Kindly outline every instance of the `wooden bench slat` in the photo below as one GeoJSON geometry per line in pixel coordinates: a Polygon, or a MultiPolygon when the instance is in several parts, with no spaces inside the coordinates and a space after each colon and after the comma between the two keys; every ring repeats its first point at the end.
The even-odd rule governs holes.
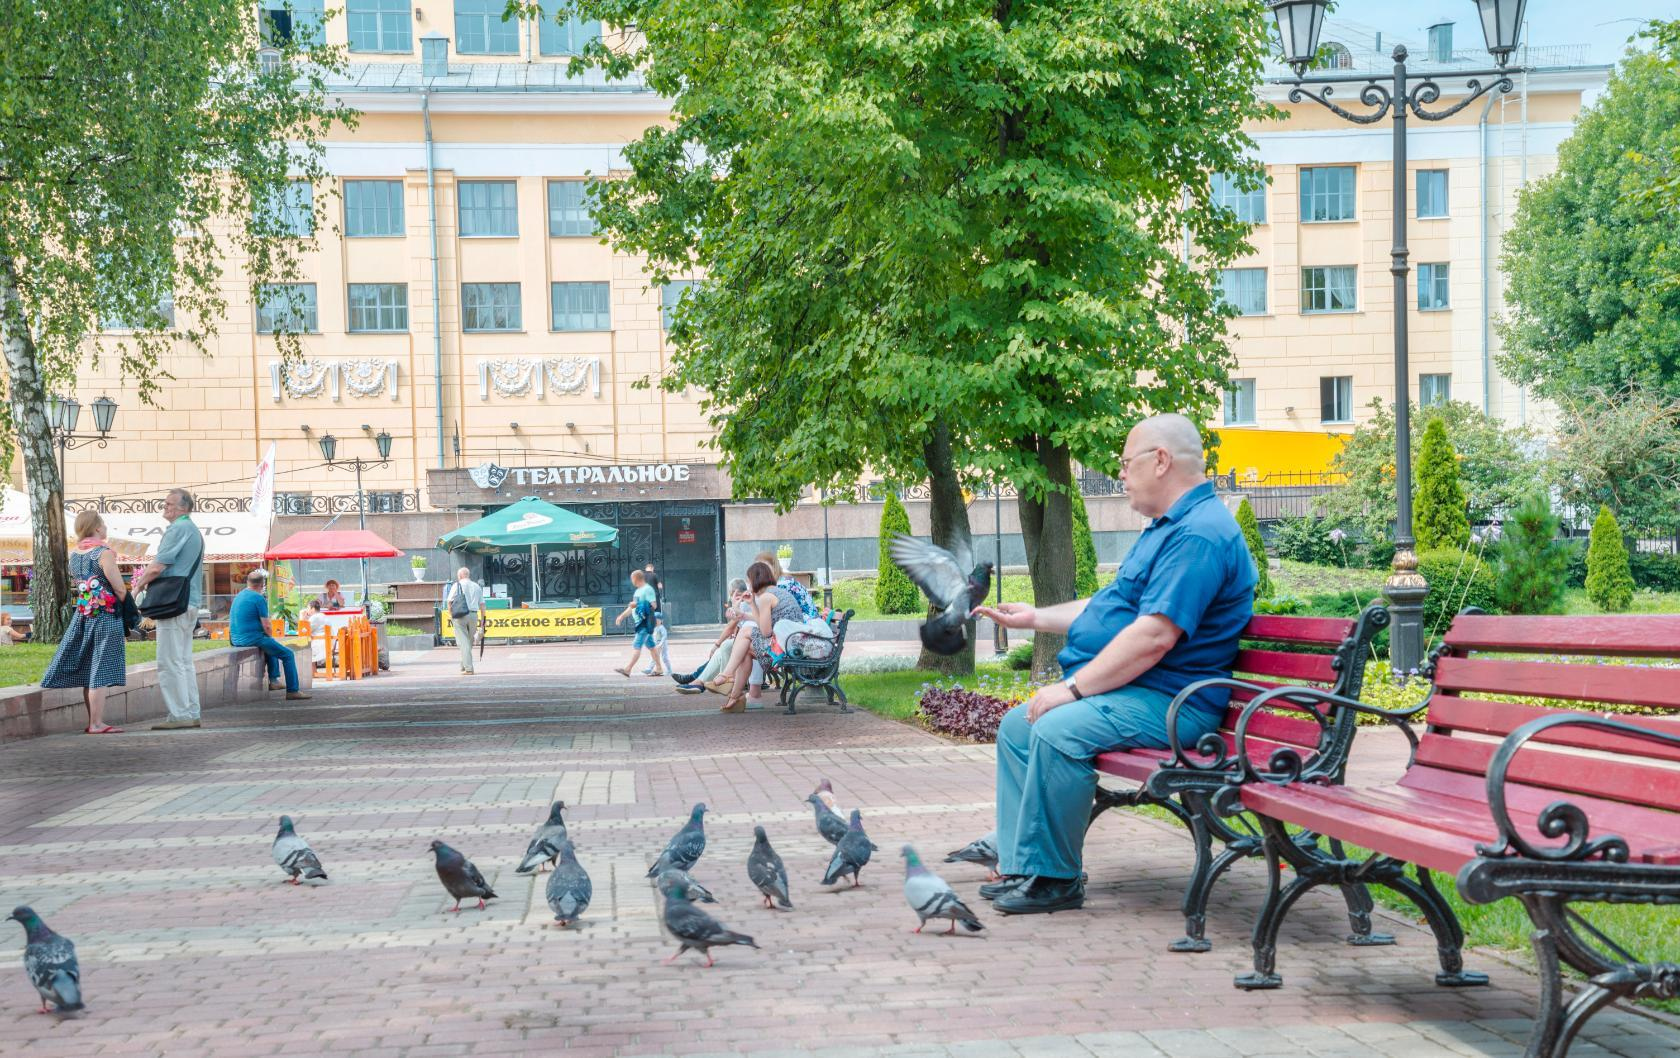
{"type": "Polygon", "coordinates": [[[1436,688],[1450,692],[1468,691],[1623,704],[1680,710],[1680,668],[1639,665],[1611,666],[1518,660],[1468,659],[1448,656],[1438,660],[1435,677],[1436,688]]]}
{"type": "MultiPolygon", "coordinates": [[[[1578,713],[1579,710],[1447,696],[1432,699],[1427,718],[1432,730],[1448,729],[1457,732],[1469,732],[1501,738],[1525,722],[1549,715],[1578,713]]],[[[1622,753],[1680,762],[1680,746],[1610,733],[1584,726],[1566,725],[1545,731],[1534,741],[1614,753],[1622,753]]],[[[1680,734],[1680,717],[1656,717],[1614,714],[1611,719],[1651,730],[1680,734]]]]}
{"type": "Polygon", "coordinates": [[[1348,787],[1299,784],[1280,786],[1268,783],[1250,783],[1241,787],[1244,807],[1368,849],[1376,849],[1395,858],[1446,873],[1454,873],[1475,854],[1476,840],[1439,830],[1424,823],[1374,815],[1351,799],[1348,787]]]}
{"type": "Polygon", "coordinates": [[[1455,617],[1443,640],[1456,651],[1461,649],[1512,652],[1630,656],[1680,657],[1680,615],[1533,616],[1507,617],[1486,615],[1462,615],[1455,617]]]}
{"type": "MultiPolygon", "coordinates": [[[[1595,756],[1532,743],[1516,757],[1507,773],[1508,780],[1564,793],[1584,795],[1669,810],[1680,803],[1680,769],[1627,756],[1595,756]]],[[[1421,739],[1415,763],[1484,776],[1498,744],[1429,733],[1421,739]]],[[[1676,814],[1676,827],[1680,829],[1680,814],[1676,814]]]]}
{"type": "Polygon", "coordinates": [[[1337,646],[1352,633],[1356,623],[1354,619],[1268,615],[1254,615],[1243,633],[1244,638],[1271,640],[1277,642],[1307,643],[1337,646]]]}
{"type": "Polygon", "coordinates": [[[1336,672],[1332,665],[1332,655],[1319,653],[1296,653],[1258,649],[1242,649],[1237,655],[1233,668],[1239,679],[1246,675],[1260,676],[1293,683],[1312,682],[1328,685],[1336,679],[1336,672]]]}

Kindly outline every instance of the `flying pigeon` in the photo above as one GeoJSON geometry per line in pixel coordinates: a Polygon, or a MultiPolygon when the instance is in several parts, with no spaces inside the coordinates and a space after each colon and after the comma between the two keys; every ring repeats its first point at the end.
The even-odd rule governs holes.
{"type": "Polygon", "coordinates": [[[968,862],[987,867],[990,881],[1000,877],[997,869],[999,854],[996,844],[997,832],[993,830],[982,837],[957,850],[950,852],[943,860],[947,863],[968,862]]]}
{"type": "Polygon", "coordinates": [[[830,863],[822,880],[823,885],[834,885],[840,878],[850,875],[854,887],[860,886],[859,873],[869,861],[871,853],[877,848],[867,837],[862,827],[860,810],[854,809],[851,814],[850,823],[846,834],[838,843],[830,863]]]}
{"type": "Polygon", "coordinates": [[[818,786],[814,792],[814,796],[818,797],[831,812],[839,813],[839,811],[831,783],[828,779],[824,778],[819,780],[818,786]]]}
{"type": "Polygon", "coordinates": [[[49,1013],[48,1002],[52,1003],[60,1015],[84,1010],[84,1003],[80,987],[80,973],[73,943],[48,927],[29,906],[18,906],[7,918],[19,922],[26,931],[23,964],[27,975],[42,999],[41,1013],[49,1013]]]}
{"type": "Polygon", "coordinates": [[[805,800],[813,806],[817,828],[820,835],[831,844],[838,844],[847,832],[847,826],[843,819],[824,804],[818,793],[813,793],[805,800]]]}
{"type": "Polygon", "coordinates": [[[697,950],[706,956],[707,967],[714,965],[709,950],[713,946],[741,945],[758,948],[752,937],[728,930],[710,915],[693,905],[687,886],[679,881],[674,887],[663,909],[663,921],[666,928],[680,943],[680,949],[664,962],[671,963],[687,950],[697,950]]]}
{"type": "Polygon", "coordinates": [[[435,853],[437,874],[445,889],[457,901],[450,911],[459,913],[461,899],[477,898],[480,911],[484,908],[486,899],[497,897],[477,867],[461,853],[440,841],[433,840],[429,848],[435,853]]]}
{"type": "Polygon", "coordinates": [[[328,877],[318,857],[304,839],[295,834],[292,817],[282,815],[279,821],[279,829],[272,846],[272,855],[275,863],[289,875],[287,883],[300,886],[299,876],[324,880],[328,877]]]}
{"type": "Polygon", "coordinates": [[[557,862],[546,887],[546,898],[559,926],[565,927],[575,923],[591,902],[593,885],[588,875],[576,858],[573,844],[562,837],[556,850],[557,862]]]}
{"type": "Polygon", "coordinates": [[[921,626],[920,636],[925,648],[942,655],[952,655],[962,650],[967,640],[965,625],[972,610],[986,599],[995,566],[990,562],[971,566],[972,556],[966,546],[956,555],[936,545],[897,533],[888,545],[891,558],[924,593],[938,612],[921,626]]]}
{"type": "Polygon", "coordinates": [[[656,880],[656,887],[661,894],[669,898],[678,885],[685,886],[690,900],[705,903],[717,903],[712,893],[694,879],[685,871],[674,868],[669,868],[662,871],[656,880]]]}
{"type": "Polygon", "coordinates": [[[958,896],[950,885],[923,865],[913,847],[907,844],[901,850],[906,863],[904,893],[908,903],[918,916],[919,923],[914,932],[921,933],[928,919],[945,918],[951,921],[950,933],[954,933],[958,923],[971,932],[980,932],[984,926],[958,896]]]}
{"type": "Polygon", "coordinates": [[[754,826],[755,843],[747,862],[748,877],[763,895],[764,905],[767,909],[777,905],[791,911],[788,877],[782,858],[772,849],[763,826],[754,826]]]}
{"type": "Polygon", "coordinates": [[[703,825],[703,815],[708,809],[703,802],[693,806],[689,820],[671,839],[647,873],[647,878],[656,878],[664,871],[671,868],[686,871],[693,867],[703,853],[706,844],[703,825]]]}
{"type": "Polygon", "coordinates": [[[567,831],[562,816],[566,804],[562,801],[555,801],[545,822],[540,825],[528,846],[524,859],[516,869],[516,873],[525,874],[538,870],[545,860],[552,868],[558,861],[560,845],[567,841],[567,831]]]}

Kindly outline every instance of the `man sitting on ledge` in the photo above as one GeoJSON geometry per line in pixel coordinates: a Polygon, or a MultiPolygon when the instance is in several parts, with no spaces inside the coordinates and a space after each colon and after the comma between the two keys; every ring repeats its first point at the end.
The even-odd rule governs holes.
{"type": "MultiPolygon", "coordinates": [[[[1082,907],[1082,847],[1097,782],[1093,757],[1122,747],[1167,747],[1166,712],[1175,694],[1199,679],[1230,676],[1241,633],[1250,619],[1257,574],[1240,529],[1206,478],[1202,441],[1196,426],[1182,415],[1164,414],[1142,421],[1128,434],[1120,470],[1133,511],[1153,519],[1132,546],[1113,581],[1089,599],[1040,608],[1010,602],[976,611],[1010,628],[1068,636],[1058,660],[1066,677],[1005,714],[997,733],[997,839],[1003,880],[980,888],[1003,914],[1033,914],[1082,907]]],[[[1193,696],[1179,712],[1178,733],[1186,746],[1218,728],[1228,699],[1226,690],[1204,690],[1193,696]]]]}

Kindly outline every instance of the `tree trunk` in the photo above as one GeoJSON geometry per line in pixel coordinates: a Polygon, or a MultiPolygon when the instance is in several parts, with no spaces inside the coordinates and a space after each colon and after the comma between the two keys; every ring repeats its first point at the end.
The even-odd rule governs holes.
{"type": "MultiPolygon", "coordinates": [[[[1073,550],[1071,501],[1069,491],[1051,491],[1040,501],[1022,493],[1017,501],[1035,606],[1044,607],[1066,602],[1075,598],[1075,563],[1073,550]]],[[[1068,489],[1072,487],[1071,460],[1068,448],[1054,445],[1047,437],[1033,437],[1028,442],[1053,484],[1068,489]]],[[[1041,676],[1056,672],[1056,657],[1065,642],[1065,635],[1036,632],[1033,639],[1032,672],[1041,676]]]]}
{"type": "Polygon", "coordinates": [[[62,486],[55,457],[34,343],[18,293],[14,260],[0,256],[0,343],[4,348],[12,423],[23,462],[33,520],[33,570],[29,600],[33,615],[32,630],[37,641],[57,641],[68,623],[69,583],[62,486]]]}
{"type": "MultiPolygon", "coordinates": [[[[924,446],[924,460],[929,471],[931,539],[933,543],[957,555],[972,554],[970,523],[952,452],[948,427],[940,423],[924,446]]],[[[956,655],[944,656],[922,648],[916,667],[951,675],[971,675],[975,670],[975,621],[967,621],[967,643],[956,655]]]]}

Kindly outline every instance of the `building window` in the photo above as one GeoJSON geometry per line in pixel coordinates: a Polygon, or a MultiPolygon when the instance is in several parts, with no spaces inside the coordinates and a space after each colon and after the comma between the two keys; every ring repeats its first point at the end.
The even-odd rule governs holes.
{"type": "Polygon", "coordinates": [[[555,5],[551,0],[546,0],[541,5],[542,14],[539,31],[539,53],[546,56],[563,56],[580,55],[588,44],[601,39],[601,23],[597,20],[582,20],[574,16],[562,23],[555,20],[555,5]]]}
{"type": "Polygon", "coordinates": [[[516,187],[514,180],[501,181],[460,181],[457,186],[458,192],[460,235],[464,237],[516,237],[518,233],[516,187]]]}
{"type": "Polygon", "coordinates": [[[551,329],[555,331],[605,331],[611,329],[610,299],[610,284],[606,282],[556,282],[551,285],[551,329]]]}
{"type": "Polygon", "coordinates": [[[1256,421],[1255,397],[1256,393],[1256,380],[1251,378],[1244,379],[1232,379],[1225,392],[1224,405],[1224,425],[1253,425],[1256,421]]]}
{"type": "Polygon", "coordinates": [[[1450,308],[1450,296],[1449,287],[1450,265],[1445,263],[1419,264],[1418,269],[1418,309],[1428,311],[1445,310],[1450,308]]]}
{"type": "Polygon", "coordinates": [[[1432,218],[1445,218],[1448,214],[1448,187],[1446,170],[1419,170],[1416,175],[1416,217],[1421,219],[1432,218]]]}
{"type": "Polygon", "coordinates": [[[403,332],[409,330],[407,284],[349,284],[348,330],[353,333],[390,332],[403,332]]]}
{"type": "Polygon", "coordinates": [[[456,47],[459,53],[469,55],[518,54],[520,46],[520,22],[504,20],[503,13],[507,5],[505,0],[455,0],[456,47]]]}
{"type": "Polygon", "coordinates": [[[671,280],[661,287],[661,326],[664,331],[669,332],[673,327],[676,310],[688,291],[697,285],[695,280],[671,280]]]}
{"type": "Polygon", "coordinates": [[[353,52],[412,52],[411,3],[407,0],[347,0],[347,23],[349,50],[353,52]]]}
{"type": "Polygon", "coordinates": [[[312,510],[312,494],[305,492],[276,492],[274,496],[275,508],[276,513],[286,515],[309,515],[312,510]]]}
{"type": "Polygon", "coordinates": [[[1267,313],[1267,270],[1263,268],[1236,268],[1223,270],[1221,274],[1222,300],[1227,304],[1235,307],[1239,315],[1263,315],[1267,313]]]}
{"type": "Polygon", "coordinates": [[[347,237],[391,237],[405,235],[403,182],[399,180],[348,180],[344,186],[345,232],[347,237]]]}
{"type": "Polygon", "coordinates": [[[463,330],[471,332],[516,331],[521,330],[521,291],[518,283],[466,283],[462,289],[463,330]]]}
{"type": "Polygon", "coordinates": [[[1313,68],[1328,69],[1351,69],[1354,65],[1354,58],[1352,52],[1346,45],[1339,42],[1330,41],[1321,44],[1313,68]]]}
{"type": "Polygon", "coordinates": [[[316,283],[297,283],[293,284],[273,284],[262,287],[256,296],[258,333],[270,334],[282,331],[289,333],[313,333],[318,331],[318,308],[316,283]]]}
{"type": "Polygon", "coordinates": [[[550,236],[588,236],[596,234],[597,227],[588,210],[587,183],[582,180],[553,180],[548,183],[548,223],[550,236]]]}
{"type": "Polygon", "coordinates": [[[176,324],[172,292],[165,292],[154,305],[155,315],[135,320],[126,320],[119,317],[101,318],[101,330],[106,332],[147,330],[151,331],[173,329],[176,324]]]}
{"type": "Polygon", "coordinates": [[[325,45],[323,0],[263,0],[261,7],[261,41],[266,46],[277,47],[292,44],[302,47],[320,47],[325,45]]]}
{"type": "Polygon", "coordinates": [[[1331,267],[1307,267],[1302,269],[1301,313],[1353,312],[1357,307],[1357,270],[1355,266],[1335,266],[1331,267]]]}
{"type": "Polygon", "coordinates": [[[1227,174],[1215,173],[1211,179],[1212,196],[1213,203],[1233,212],[1239,221],[1257,224],[1266,224],[1266,193],[1264,185],[1252,190],[1243,190],[1238,186],[1236,178],[1227,174]]]}
{"type": "Polygon", "coordinates": [[[1321,377],[1321,422],[1326,423],[1347,423],[1352,421],[1352,376],[1321,377]]]}
{"type": "Polygon", "coordinates": [[[1334,166],[1333,167],[1301,168],[1300,173],[1300,221],[1305,222],[1327,222],[1355,220],[1356,197],[1355,186],[1355,166],[1334,166]]]}
{"type": "Polygon", "coordinates": [[[1422,407],[1444,404],[1451,400],[1451,374],[1426,374],[1419,376],[1419,402],[1422,407]]]}
{"type": "Polygon", "coordinates": [[[309,238],[313,233],[314,217],[311,185],[306,181],[290,181],[282,192],[256,203],[253,212],[254,222],[260,233],[309,238]]]}

